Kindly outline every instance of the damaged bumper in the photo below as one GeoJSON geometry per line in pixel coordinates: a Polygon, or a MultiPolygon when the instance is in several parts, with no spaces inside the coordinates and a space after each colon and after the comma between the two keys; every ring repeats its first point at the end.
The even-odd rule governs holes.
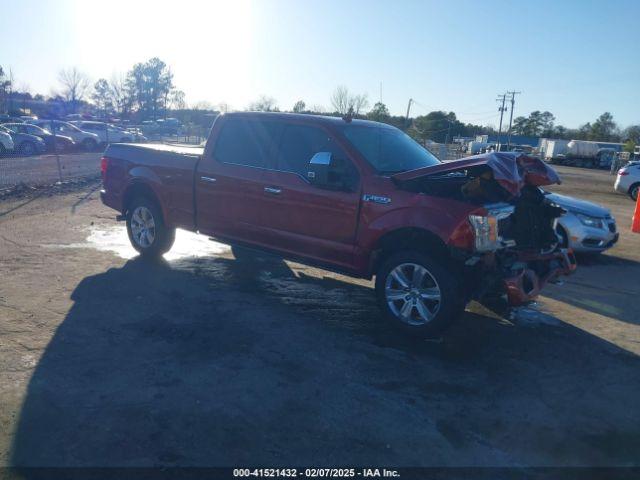
{"type": "Polygon", "coordinates": [[[558,277],[568,275],[576,270],[577,264],[573,251],[569,249],[560,249],[552,253],[542,254],[521,252],[518,259],[521,266],[515,274],[504,279],[504,284],[509,304],[513,306],[517,306],[534,300],[547,283],[555,281],[558,277]]]}

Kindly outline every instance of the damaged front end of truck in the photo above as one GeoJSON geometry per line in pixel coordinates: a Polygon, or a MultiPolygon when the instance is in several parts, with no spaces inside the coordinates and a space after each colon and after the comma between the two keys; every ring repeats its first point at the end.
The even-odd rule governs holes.
{"type": "Polygon", "coordinates": [[[469,217],[457,226],[449,242],[450,254],[464,266],[464,277],[469,298],[479,300],[505,295],[511,306],[522,305],[535,299],[546,283],[559,281],[560,277],[571,274],[576,268],[575,256],[570,249],[561,248],[555,230],[555,222],[565,211],[547,200],[540,187],[560,183],[557,173],[540,159],[521,154],[507,153],[491,153],[397,174],[391,178],[403,189],[471,204],[469,217]]]}

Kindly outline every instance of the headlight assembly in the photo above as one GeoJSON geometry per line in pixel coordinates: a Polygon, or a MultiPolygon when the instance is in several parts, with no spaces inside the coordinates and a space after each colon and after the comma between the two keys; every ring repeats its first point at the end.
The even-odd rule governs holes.
{"type": "Polygon", "coordinates": [[[587,215],[575,213],[576,216],[583,225],[594,228],[602,229],[604,225],[602,219],[593,217],[587,215]]]}

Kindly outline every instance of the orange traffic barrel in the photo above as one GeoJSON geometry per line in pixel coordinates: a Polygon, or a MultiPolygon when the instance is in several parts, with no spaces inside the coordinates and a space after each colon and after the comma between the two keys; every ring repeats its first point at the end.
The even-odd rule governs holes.
{"type": "Polygon", "coordinates": [[[639,233],[640,233],[640,194],[638,194],[637,197],[635,210],[632,222],[632,226],[631,228],[632,232],[639,233]]]}

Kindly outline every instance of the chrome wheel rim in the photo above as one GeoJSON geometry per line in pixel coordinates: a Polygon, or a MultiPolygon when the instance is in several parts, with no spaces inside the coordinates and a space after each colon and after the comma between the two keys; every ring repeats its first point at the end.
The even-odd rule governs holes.
{"type": "Polygon", "coordinates": [[[395,267],[388,275],[385,284],[385,297],[390,310],[400,320],[410,325],[423,325],[433,320],[439,311],[441,304],[441,292],[438,284],[434,277],[424,266],[413,263],[404,263],[395,267]]]}
{"type": "Polygon", "coordinates": [[[155,238],[156,231],[155,228],[155,222],[152,213],[147,207],[139,206],[133,211],[131,219],[131,229],[133,238],[137,245],[138,245],[142,248],[147,248],[151,246],[155,238]]]}

